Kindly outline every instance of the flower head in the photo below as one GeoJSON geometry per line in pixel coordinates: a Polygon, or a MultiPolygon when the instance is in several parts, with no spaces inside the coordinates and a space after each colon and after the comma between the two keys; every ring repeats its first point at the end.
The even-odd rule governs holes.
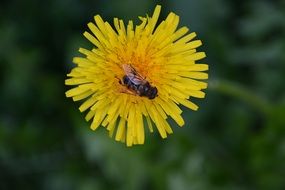
{"type": "Polygon", "coordinates": [[[152,16],[140,17],[141,23],[135,27],[132,20],[125,26],[123,21],[117,18],[114,19],[114,29],[108,22],[104,22],[98,14],[94,17],[95,23],[89,22],[88,26],[91,32],[85,32],[84,35],[95,47],[91,50],[80,48],[79,51],[85,57],[76,57],[72,60],[76,65],[68,75],[70,78],[65,81],[65,85],[73,85],[77,86],[65,92],[67,97],[72,97],[74,101],[85,100],[79,108],[81,112],[88,111],[86,118],[87,121],[92,120],[91,127],[94,130],[101,126],[105,127],[109,132],[110,136],[115,136],[116,141],[126,142],[127,146],[131,146],[134,144],[143,144],[145,140],[145,128],[148,127],[151,133],[155,127],[163,139],[169,134],[173,133],[167,119],[170,117],[180,126],[184,126],[184,121],[181,115],[182,111],[179,106],[180,104],[195,111],[199,107],[189,100],[190,97],[202,98],[206,95],[201,90],[207,88],[207,83],[200,81],[208,78],[207,73],[202,72],[208,70],[208,64],[195,63],[199,60],[205,57],[205,52],[196,52],[196,48],[202,44],[200,40],[193,40],[196,35],[194,32],[188,34],[189,29],[185,26],[178,29],[179,17],[172,12],[156,27],[161,8],[162,7],[157,5],[152,16]]]}

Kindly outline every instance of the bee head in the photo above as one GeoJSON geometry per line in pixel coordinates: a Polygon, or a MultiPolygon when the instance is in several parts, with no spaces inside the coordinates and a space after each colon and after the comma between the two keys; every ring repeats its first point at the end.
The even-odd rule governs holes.
{"type": "Polygon", "coordinates": [[[156,87],[151,87],[148,94],[149,99],[154,99],[157,95],[158,91],[156,87]]]}

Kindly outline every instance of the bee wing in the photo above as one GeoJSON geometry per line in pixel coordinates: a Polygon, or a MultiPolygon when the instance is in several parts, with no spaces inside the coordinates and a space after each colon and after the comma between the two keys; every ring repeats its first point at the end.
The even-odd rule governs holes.
{"type": "Polygon", "coordinates": [[[129,64],[123,64],[122,66],[124,70],[124,71],[127,76],[133,83],[137,85],[146,83],[143,81],[145,81],[143,77],[129,64]]]}

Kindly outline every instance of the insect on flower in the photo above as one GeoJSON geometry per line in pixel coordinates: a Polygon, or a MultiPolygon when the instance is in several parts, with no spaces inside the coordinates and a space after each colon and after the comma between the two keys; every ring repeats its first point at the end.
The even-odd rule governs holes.
{"type": "Polygon", "coordinates": [[[157,95],[158,91],[157,88],[151,85],[150,84],[145,78],[132,67],[131,64],[123,64],[122,66],[124,71],[126,75],[124,75],[122,80],[119,79],[119,83],[127,87],[128,91],[125,92],[135,95],[144,96],[149,98],[150,99],[154,99],[157,95]]]}
{"type": "Polygon", "coordinates": [[[114,137],[116,141],[125,142],[127,146],[145,143],[145,132],[148,128],[151,133],[157,131],[163,139],[173,133],[172,127],[174,126],[172,119],[181,128],[185,123],[182,113],[184,109],[198,110],[198,106],[193,102],[195,98],[204,98],[207,86],[208,72],[208,65],[201,60],[206,56],[205,52],[200,52],[197,48],[202,45],[201,40],[195,39],[196,33],[190,30],[185,26],[179,27],[180,17],[171,11],[162,22],[158,22],[162,6],[156,5],[152,15],[138,16],[141,22],[135,25],[131,19],[126,25],[122,19],[114,18],[114,25],[105,21],[98,15],[94,16],[94,21],[88,23],[89,31],[85,31],[83,35],[93,44],[92,49],[78,48],[82,56],[74,57],[73,61],[76,65],[67,76],[64,84],[74,86],[66,92],[66,96],[71,98],[75,101],[82,101],[79,110],[86,113],[86,120],[91,122],[90,129],[95,130],[103,126],[108,132],[110,137],[114,137]]]}

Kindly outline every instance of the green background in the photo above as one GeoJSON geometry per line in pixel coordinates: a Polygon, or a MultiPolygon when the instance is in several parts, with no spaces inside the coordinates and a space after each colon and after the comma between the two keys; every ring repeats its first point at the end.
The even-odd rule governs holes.
{"type": "Polygon", "coordinates": [[[268,0],[200,0],[150,1],[112,0],[108,1],[82,0],[43,1],[29,0],[2,0],[0,4],[0,131],[0,189],[50,189],[55,190],[128,189],[143,189],[208,190],[285,189],[285,63],[285,2],[281,0],[272,1],[268,0]],[[101,128],[95,132],[89,129],[90,123],[85,122],[84,115],[78,111],[79,103],[75,103],[65,97],[65,91],[70,89],[63,84],[67,74],[74,65],[71,58],[78,55],[78,47],[92,48],[90,44],[82,35],[95,14],[99,14],[107,21],[111,22],[114,16],[125,20],[132,19],[138,23],[137,15],[151,14],[157,3],[162,5],[162,20],[172,10],[181,17],[181,26],[185,25],[197,33],[204,45],[198,49],[206,52],[207,58],[203,61],[209,64],[209,87],[206,91],[206,99],[193,99],[201,108],[196,112],[184,109],[183,115],[187,123],[183,128],[173,125],[174,134],[162,141],[157,132],[151,134],[147,133],[145,145],[130,148],[109,138],[105,129],[101,128]]]}

